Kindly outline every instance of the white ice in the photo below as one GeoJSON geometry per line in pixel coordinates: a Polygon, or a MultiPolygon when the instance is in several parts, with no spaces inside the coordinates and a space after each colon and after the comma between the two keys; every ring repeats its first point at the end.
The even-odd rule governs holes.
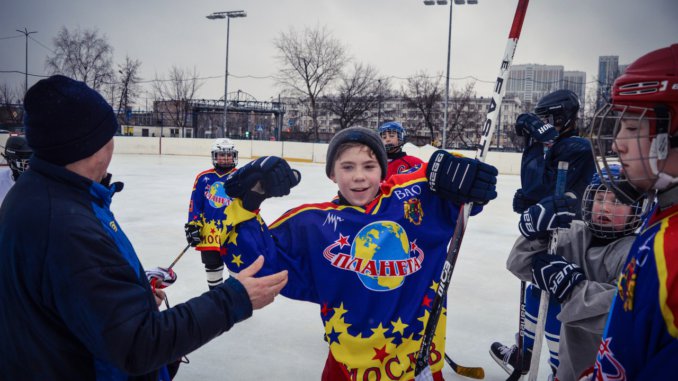
{"type": "MultiPolygon", "coordinates": [[[[483,366],[487,380],[505,380],[507,375],[489,356],[488,351],[492,342],[512,343],[518,325],[519,281],[505,269],[505,261],[518,234],[517,225],[518,215],[511,210],[512,195],[520,185],[519,176],[500,175],[498,181],[498,198],[485,207],[484,213],[470,219],[448,293],[447,353],[458,363],[465,366],[483,366]]],[[[189,355],[190,364],[183,363],[175,380],[319,380],[328,351],[317,305],[278,297],[275,302],[262,310],[255,311],[253,316],[189,355]]],[[[125,189],[114,197],[112,208],[121,226],[129,237],[145,267],[168,266],[186,245],[183,231],[192,185],[196,174],[212,165],[209,157],[116,154],[109,169],[115,180],[125,182],[125,189]]],[[[262,206],[262,217],[270,223],[283,212],[302,203],[327,201],[336,194],[336,185],[326,178],[323,164],[292,163],[302,174],[301,182],[288,197],[269,199],[262,206]]],[[[171,305],[181,303],[208,290],[199,254],[191,248],[174,267],[179,280],[166,291],[171,305]]],[[[468,380],[445,366],[444,375],[446,380],[468,380]]],[[[541,379],[545,379],[548,367],[544,348],[542,352],[541,379]]],[[[241,159],[240,166],[249,160],[241,159]]]]}

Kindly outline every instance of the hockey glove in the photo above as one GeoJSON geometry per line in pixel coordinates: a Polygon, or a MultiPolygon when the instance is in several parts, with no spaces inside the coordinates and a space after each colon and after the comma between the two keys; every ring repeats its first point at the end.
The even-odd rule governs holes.
{"type": "Polygon", "coordinates": [[[430,188],[433,192],[458,204],[471,202],[484,204],[497,197],[495,185],[498,172],[495,167],[473,159],[458,157],[443,150],[435,151],[429,160],[426,173],[430,188]]]}
{"type": "Polygon", "coordinates": [[[570,262],[558,255],[550,255],[545,252],[536,253],[532,258],[532,280],[541,290],[549,292],[553,296],[561,303],[567,299],[577,284],[586,279],[584,272],[578,265],[570,262]]]}
{"type": "Polygon", "coordinates": [[[515,194],[513,200],[513,208],[514,212],[521,214],[528,208],[536,203],[536,200],[533,200],[525,196],[521,189],[518,189],[515,194]]]}
{"type": "Polygon", "coordinates": [[[519,115],[516,121],[516,132],[523,131],[517,134],[521,136],[528,134],[535,140],[541,143],[546,143],[555,140],[558,136],[558,132],[552,124],[546,123],[546,124],[536,115],[532,113],[524,113],[519,115]]]}
{"type": "Polygon", "coordinates": [[[289,165],[284,159],[273,156],[266,156],[257,159],[247,164],[228,176],[225,182],[226,193],[230,196],[240,198],[243,202],[243,206],[247,209],[252,211],[258,209],[262,201],[270,197],[280,197],[289,194],[291,189],[299,183],[301,178],[299,171],[291,169],[289,165]]]}
{"type": "Polygon", "coordinates": [[[519,224],[519,229],[522,235],[529,240],[533,240],[539,238],[544,238],[548,236],[549,231],[559,228],[569,228],[575,213],[577,201],[576,197],[570,191],[562,196],[550,196],[543,199],[538,203],[528,208],[522,213],[519,224]]]}
{"type": "Polygon", "coordinates": [[[156,267],[145,271],[147,278],[153,289],[163,289],[171,285],[175,282],[177,278],[176,273],[172,269],[168,269],[160,267],[156,267]]]}
{"type": "Polygon", "coordinates": [[[201,223],[193,221],[185,224],[184,228],[185,230],[185,236],[188,244],[194,247],[201,243],[201,223]]]}

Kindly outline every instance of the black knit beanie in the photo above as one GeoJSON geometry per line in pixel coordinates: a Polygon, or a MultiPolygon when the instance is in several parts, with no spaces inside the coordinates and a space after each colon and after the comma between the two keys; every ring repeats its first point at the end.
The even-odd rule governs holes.
{"type": "Polygon", "coordinates": [[[39,81],[27,91],[24,101],[24,122],[28,144],[33,150],[35,156],[54,164],[62,166],[91,156],[107,143],[120,128],[112,108],[100,94],[82,82],[58,74],[39,81]]]}
{"type": "Polygon", "coordinates": [[[337,132],[329,143],[326,159],[326,175],[329,177],[336,158],[337,149],[344,143],[353,142],[357,142],[365,145],[373,151],[378,161],[381,168],[381,177],[382,181],[386,177],[387,167],[387,158],[385,148],[381,139],[377,133],[373,130],[362,127],[351,127],[337,132]]]}

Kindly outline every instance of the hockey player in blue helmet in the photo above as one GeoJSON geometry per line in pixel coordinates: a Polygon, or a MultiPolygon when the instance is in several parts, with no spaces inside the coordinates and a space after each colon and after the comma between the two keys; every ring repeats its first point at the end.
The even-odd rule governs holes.
{"type": "MultiPolygon", "coordinates": [[[[556,378],[561,381],[574,380],[594,362],[609,310],[616,290],[617,276],[621,271],[635,237],[634,233],[640,225],[645,198],[630,206],[620,202],[612,191],[601,182],[600,176],[596,172],[584,192],[581,214],[583,221],[573,220],[574,208],[559,210],[546,205],[542,221],[558,220],[561,225],[568,228],[559,232],[556,255],[546,254],[548,243],[545,239],[530,240],[522,236],[516,243],[507,261],[507,268],[521,280],[534,282],[539,288],[552,294],[559,304],[559,315],[549,314],[546,321],[549,349],[557,348],[557,365],[556,378]],[[559,332],[559,341],[556,347],[553,342],[559,332]]],[[[527,372],[530,361],[538,304],[526,305],[524,345],[526,358],[524,362],[523,373],[527,372]]],[[[518,365],[517,346],[509,347],[495,342],[490,351],[493,358],[509,373],[518,365]]],[[[621,166],[614,164],[602,173],[604,178],[621,178],[621,166]]],[[[548,237],[549,227],[547,223],[537,224],[537,229],[542,237],[548,237]]]]}
{"type": "Polygon", "coordinates": [[[395,174],[408,172],[411,168],[417,168],[424,162],[416,157],[408,155],[402,150],[402,146],[405,144],[407,135],[404,127],[398,122],[390,121],[384,123],[378,128],[378,132],[384,144],[387,153],[388,163],[386,179],[395,174]]]}
{"type": "Polygon", "coordinates": [[[0,204],[1,204],[5,196],[24,171],[28,169],[29,160],[33,152],[26,140],[23,136],[10,136],[7,140],[5,144],[3,156],[7,162],[9,169],[4,169],[0,170],[0,204]]]}

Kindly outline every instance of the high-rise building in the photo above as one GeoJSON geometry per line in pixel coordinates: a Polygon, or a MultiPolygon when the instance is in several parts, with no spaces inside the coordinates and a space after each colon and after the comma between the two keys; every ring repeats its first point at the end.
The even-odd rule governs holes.
{"type": "Polygon", "coordinates": [[[564,76],[564,67],[560,65],[521,64],[519,65],[514,65],[510,68],[506,93],[507,96],[517,97],[529,107],[536,104],[541,97],[551,92],[562,88],[564,76]]]}
{"type": "Polygon", "coordinates": [[[599,56],[598,75],[598,90],[596,98],[596,107],[599,108],[609,100],[611,88],[615,79],[619,76],[620,72],[618,56],[599,56]]]}
{"type": "Polygon", "coordinates": [[[586,86],[586,72],[582,71],[564,71],[564,77],[562,89],[572,90],[579,98],[583,106],[585,100],[586,92],[585,94],[586,86]]]}

